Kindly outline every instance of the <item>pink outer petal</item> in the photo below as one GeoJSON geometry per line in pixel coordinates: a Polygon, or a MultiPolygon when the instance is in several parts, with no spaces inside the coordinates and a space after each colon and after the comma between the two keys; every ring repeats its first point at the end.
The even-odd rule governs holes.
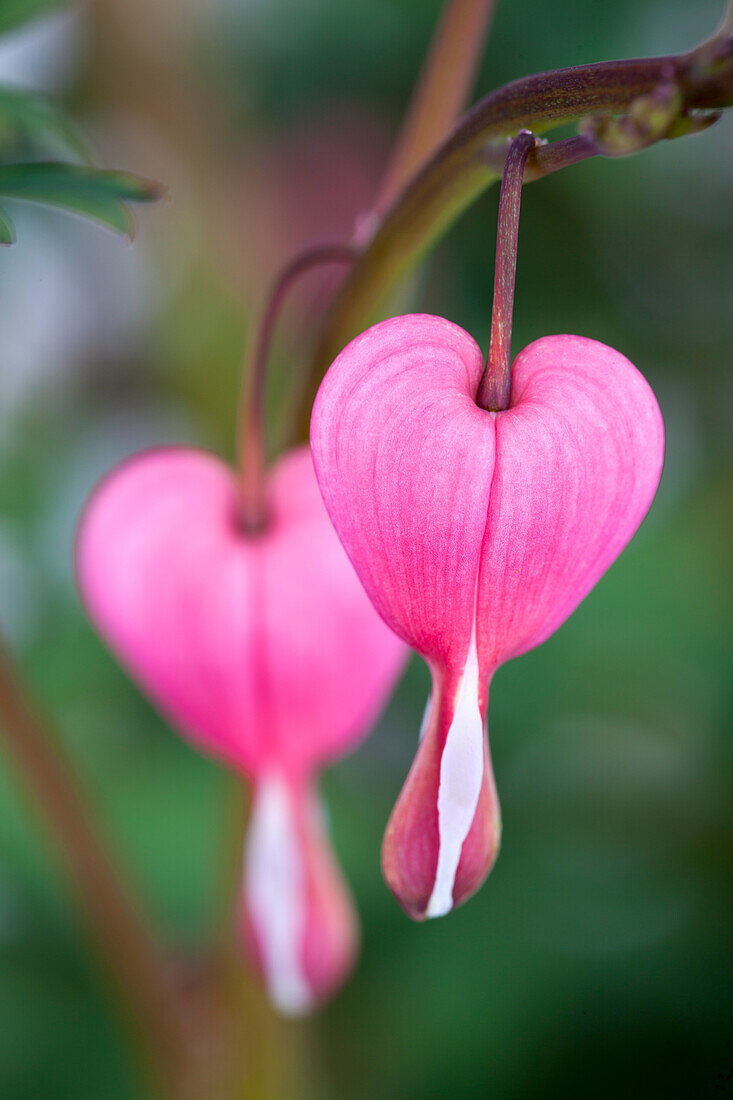
{"type": "Polygon", "coordinates": [[[660,478],[664,454],[663,421],[655,398],[645,379],[623,355],[597,341],[573,336],[550,336],[532,343],[517,356],[512,369],[511,407],[496,416],[497,458],[491,490],[480,572],[477,631],[480,663],[489,670],[541,643],[569,616],[630,540],[650,506],[660,478]]]}
{"type": "Polygon", "coordinates": [[[321,491],[337,531],[373,603],[389,625],[433,664],[460,670],[466,657],[474,613],[476,581],[489,492],[494,467],[495,435],[492,418],[475,405],[474,397],[483,368],[482,353],[472,338],[459,327],[441,318],[417,315],[383,321],[355,339],[337,358],[321,385],[313,410],[311,441],[321,491]]]}
{"type": "Polygon", "coordinates": [[[270,775],[256,787],[245,856],[241,917],[245,945],[269,991],[274,1006],[287,1015],[301,1015],[329,996],[346,980],[355,962],[358,949],[358,925],[351,898],[337,866],[327,838],[317,796],[310,784],[290,783],[270,775]]]}
{"type": "Polygon", "coordinates": [[[268,491],[271,525],[259,539],[245,538],[235,526],[236,485],[231,471],[211,454],[176,448],[146,453],[125,463],[102,482],[87,507],[80,526],[77,551],[78,584],[92,620],[141,686],[196,745],[254,776],[273,768],[298,776],[344,751],[366,734],[403,664],[403,646],[374,613],[333,531],[319,495],[308,450],[304,448],[285,456],[271,473],[268,491]]]}

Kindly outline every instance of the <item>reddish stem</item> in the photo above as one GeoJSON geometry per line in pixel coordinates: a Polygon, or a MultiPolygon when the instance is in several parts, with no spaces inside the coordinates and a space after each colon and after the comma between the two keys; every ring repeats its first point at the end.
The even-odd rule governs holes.
{"type": "Polygon", "coordinates": [[[240,404],[239,443],[242,487],[240,519],[243,529],[250,534],[257,534],[263,530],[267,520],[264,477],[265,459],[265,388],[270,346],[275,325],[284,301],[291,287],[305,273],[323,264],[352,263],[358,254],[354,246],[336,243],[316,246],[296,256],[282,271],[273,285],[252,345],[251,364],[246,368],[240,404]]]}
{"type": "Polygon", "coordinates": [[[521,196],[524,172],[528,156],[537,143],[534,136],[529,130],[521,130],[510,146],[503,170],[499,206],[493,303],[489,352],[486,367],[477,392],[477,403],[486,410],[501,411],[509,407],[511,385],[510,366],[511,337],[521,196]]]}
{"type": "Polygon", "coordinates": [[[139,914],[111,854],[104,843],[53,730],[48,728],[29,700],[9,653],[0,639],[0,732],[5,749],[66,869],[70,881],[108,973],[119,993],[158,1090],[172,1100],[195,1097],[194,1072],[197,1056],[195,1032],[158,944],[139,914]]]}

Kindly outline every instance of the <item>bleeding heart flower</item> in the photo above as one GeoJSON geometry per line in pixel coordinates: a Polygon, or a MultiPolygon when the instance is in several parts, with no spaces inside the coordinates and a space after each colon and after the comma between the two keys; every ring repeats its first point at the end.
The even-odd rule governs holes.
{"type": "Polygon", "coordinates": [[[358,743],[368,731],[402,667],[405,649],[374,612],[333,530],[321,499],[307,447],[283,457],[267,478],[267,527],[256,536],[244,534],[237,523],[238,489],[233,473],[211,454],[176,448],[145,453],[121,465],[96,490],[81,521],[77,553],[78,583],[92,621],[129,671],[165,714],[196,745],[254,782],[254,801],[245,854],[242,927],[278,1008],[300,1013],[334,989],[349,972],[356,953],[357,929],[353,908],[327,842],[314,781],[315,770],[358,743]]]}
{"type": "Polygon", "coordinates": [[[329,513],[366,590],[385,621],[426,659],[432,673],[432,689],[416,757],[387,828],[381,857],[386,881],[411,917],[441,916],[476,891],[492,866],[499,847],[500,818],[485,729],[489,682],[498,665],[542,643],[570,614],[630,540],[646,512],[657,488],[663,461],[663,425],[656,401],[644,378],[621,354],[595,341],[568,335],[545,337],[525,348],[513,363],[510,406],[503,412],[486,412],[475,400],[485,364],[479,347],[463,329],[437,316],[411,315],[378,323],[347,346],[328,371],[314,405],[311,439],[317,475],[329,513]]]}

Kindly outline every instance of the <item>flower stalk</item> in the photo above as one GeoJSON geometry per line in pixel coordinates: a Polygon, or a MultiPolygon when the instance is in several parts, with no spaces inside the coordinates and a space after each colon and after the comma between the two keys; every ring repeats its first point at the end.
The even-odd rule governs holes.
{"type": "Polygon", "coordinates": [[[526,161],[537,140],[530,131],[522,130],[512,142],[505,162],[500,193],[490,343],[487,364],[478,389],[477,402],[483,408],[490,411],[501,411],[509,407],[511,388],[510,366],[511,362],[511,338],[521,196],[526,161]]]}
{"type": "Polygon", "coordinates": [[[322,265],[352,263],[357,254],[355,248],[347,244],[336,243],[316,246],[296,256],[282,271],[273,285],[245,363],[239,414],[239,445],[241,480],[240,520],[243,531],[251,535],[260,534],[267,524],[264,482],[266,451],[265,428],[265,402],[267,369],[274,328],[285,300],[292,286],[305,274],[322,265]]]}

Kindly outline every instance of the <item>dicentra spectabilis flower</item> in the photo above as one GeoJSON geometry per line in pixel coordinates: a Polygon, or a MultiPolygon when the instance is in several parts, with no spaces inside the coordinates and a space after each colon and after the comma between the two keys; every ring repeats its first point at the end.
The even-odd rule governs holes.
{"type": "Polygon", "coordinates": [[[518,355],[511,370],[511,397],[503,411],[488,411],[476,402],[485,362],[477,344],[463,329],[437,316],[413,315],[382,321],[351,342],[330,366],[314,405],[311,440],[318,480],[335,527],[371,599],[386,622],[425,658],[432,675],[432,689],[415,760],[387,827],[381,858],[387,883],[410,916],[420,918],[444,914],[476,890],[494,863],[500,840],[500,815],[488,749],[485,720],[491,676],[502,663],[541,644],[571,613],[627,544],[644,516],[656,491],[663,463],[663,426],[657,403],[645,379],[623,355],[591,339],[561,334],[537,340],[518,355]]]}
{"type": "Polygon", "coordinates": [[[254,785],[253,809],[246,841],[242,913],[243,931],[275,1004],[284,1012],[302,1012],[340,985],[354,962],[358,929],[350,899],[329,847],[315,784],[316,770],[356,744],[367,733],[403,664],[404,646],[376,615],[329,521],[316,483],[310,453],[305,447],[283,457],[267,476],[266,526],[258,533],[245,533],[238,522],[239,491],[233,472],[213,455],[190,449],[165,449],[136,456],[108,475],[93,495],[81,521],[77,552],[78,583],[90,617],[117,656],[170,721],[198,747],[247,777],[254,785]]]}

